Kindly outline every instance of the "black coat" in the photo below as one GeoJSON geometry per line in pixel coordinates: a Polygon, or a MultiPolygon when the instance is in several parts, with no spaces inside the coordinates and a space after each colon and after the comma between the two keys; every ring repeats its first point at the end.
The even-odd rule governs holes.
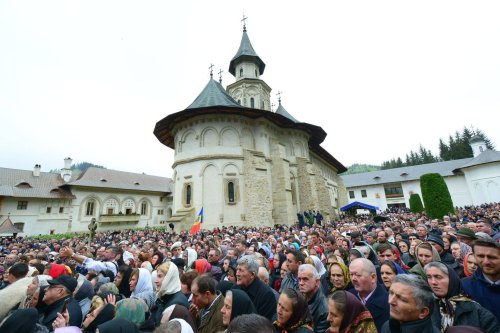
{"type": "MultiPolygon", "coordinates": [[[[389,320],[389,313],[390,309],[388,299],[388,293],[384,286],[378,283],[377,286],[373,294],[369,298],[365,305],[370,312],[373,318],[378,331],[379,331],[384,323],[389,320]]],[[[354,288],[348,291],[352,293],[359,299],[360,299],[357,292],[354,288]]]]}
{"type": "Polygon", "coordinates": [[[246,292],[254,304],[255,307],[258,314],[263,316],[267,318],[272,321],[274,321],[276,314],[277,303],[274,294],[269,286],[265,284],[259,279],[255,278],[253,282],[245,288],[236,285],[231,289],[240,289],[246,292]]]}
{"type": "Polygon", "coordinates": [[[161,320],[164,310],[170,306],[175,304],[177,305],[181,305],[189,309],[188,301],[185,295],[180,291],[169,295],[164,295],[160,298],[157,299],[151,310],[151,319],[147,320],[140,328],[146,330],[150,329],[151,330],[160,325],[161,320]],[[154,324],[152,328],[152,321],[154,321],[154,324]]]}
{"type": "Polygon", "coordinates": [[[308,302],[309,311],[313,319],[314,333],[323,333],[331,326],[327,319],[328,313],[328,309],[327,300],[322,291],[320,287],[308,302]]]}
{"type": "MultiPolygon", "coordinates": [[[[481,329],[487,333],[495,333],[500,332],[500,326],[499,326],[495,316],[489,311],[481,306],[477,303],[472,301],[457,301],[455,311],[453,326],[473,326],[481,329]]],[[[437,301],[436,302],[432,316],[433,324],[441,331],[441,315],[437,301]]]]}
{"type": "Polygon", "coordinates": [[[434,327],[431,319],[431,316],[427,316],[425,319],[411,322],[401,323],[395,320],[389,320],[383,325],[379,331],[379,333],[440,333],[441,331],[434,327]]]}
{"type": "Polygon", "coordinates": [[[45,307],[43,312],[41,315],[39,322],[41,325],[46,326],[51,333],[54,330],[52,324],[57,317],[57,313],[62,311],[63,305],[66,299],[71,298],[67,306],[68,311],[69,315],[69,326],[75,326],[80,327],[82,323],[82,311],[78,302],[69,296],[66,296],[57,301],[52,304],[45,307]]]}

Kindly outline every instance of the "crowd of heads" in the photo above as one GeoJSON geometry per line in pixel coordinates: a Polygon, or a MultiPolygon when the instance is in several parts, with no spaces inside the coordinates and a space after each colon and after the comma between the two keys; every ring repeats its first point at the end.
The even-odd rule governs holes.
{"type": "Polygon", "coordinates": [[[367,332],[397,331],[407,323],[426,323],[442,331],[458,324],[478,327],[485,331],[498,328],[499,313],[497,305],[500,281],[499,203],[459,208],[452,214],[436,219],[402,209],[389,210],[377,216],[340,216],[329,221],[311,219],[311,223],[265,227],[228,226],[195,232],[153,229],[98,232],[90,244],[84,235],[66,239],[2,238],[0,245],[0,331],[24,332],[51,331],[69,332],[70,328],[85,332],[113,332],[117,329],[150,332],[255,332],[273,332],[277,330],[292,332],[352,332],[361,326],[367,332]],[[477,305],[477,309],[490,323],[476,323],[453,317],[465,301],[477,305]],[[34,312],[37,319],[18,321],[19,316],[30,317],[34,312]]]}

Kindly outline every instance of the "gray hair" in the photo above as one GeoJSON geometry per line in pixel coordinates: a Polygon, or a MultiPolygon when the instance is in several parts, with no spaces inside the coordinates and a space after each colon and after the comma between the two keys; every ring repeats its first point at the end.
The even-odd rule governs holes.
{"type": "Polygon", "coordinates": [[[449,276],[449,274],[448,267],[444,264],[441,262],[431,262],[426,265],[425,264],[424,270],[427,275],[427,273],[428,269],[433,268],[438,268],[441,272],[447,276],[449,276]]]}
{"type": "Polygon", "coordinates": [[[259,268],[259,262],[255,256],[253,255],[246,255],[242,257],[237,261],[237,265],[247,265],[247,268],[249,272],[253,272],[257,277],[259,268]]]}
{"type": "Polygon", "coordinates": [[[299,266],[298,271],[298,272],[311,271],[314,279],[317,280],[321,278],[317,270],[313,265],[309,264],[303,264],[299,266]]]}
{"type": "Polygon", "coordinates": [[[416,229],[420,227],[426,228],[424,229],[428,231],[428,227],[424,224],[419,224],[414,228],[416,229]]]}
{"type": "Polygon", "coordinates": [[[374,274],[376,273],[376,269],[373,263],[369,260],[365,258],[357,258],[351,262],[350,266],[356,263],[361,263],[363,272],[365,272],[369,274],[374,274]]]}
{"type": "Polygon", "coordinates": [[[417,309],[421,310],[426,307],[432,312],[432,309],[434,301],[435,300],[431,289],[424,280],[417,276],[411,275],[400,274],[395,277],[393,284],[400,283],[409,286],[413,288],[413,296],[416,302],[417,309]]]}

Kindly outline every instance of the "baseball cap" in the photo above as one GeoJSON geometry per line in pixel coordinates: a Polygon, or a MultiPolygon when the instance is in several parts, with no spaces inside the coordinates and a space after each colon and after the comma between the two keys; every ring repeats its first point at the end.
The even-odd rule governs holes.
{"type": "Polygon", "coordinates": [[[46,281],[48,282],[50,286],[61,285],[65,287],[72,293],[73,293],[77,286],[77,280],[74,278],[70,276],[66,275],[62,275],[55,279],[50,280],[46,281]]]}

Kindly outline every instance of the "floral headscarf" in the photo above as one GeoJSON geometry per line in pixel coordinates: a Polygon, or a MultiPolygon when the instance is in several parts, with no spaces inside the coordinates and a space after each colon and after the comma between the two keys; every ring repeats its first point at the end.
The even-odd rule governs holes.
{"type": "Polygon", "coordinates": [[[293,332],[298,329],[302,327],[312,330],[312,318],[309,309],[307,301],[303,295],[299,292],[292,288],[287,288],[280,294],[295,300],[292,301],[293,306],[292,309],[292,314],[288,321],[283,325],[276,320],[273,324],[279,333],[284,333],[293,332]]]}
{"type": "MultiPolygon", "coordinates": [[[[348,267],[344,264],[340,262],[333,262],[329,267],[329,274],[331,274],[331,267],[335,265],[339,266],[341,268],[344,278],[344,285],[341,290],[345,290],[350,283],[351,281],[350,275],[348,267]]],[[[334,292],[334,291],[339,290],[339,288],[333,287],[331,291],[334,292]]]]}

